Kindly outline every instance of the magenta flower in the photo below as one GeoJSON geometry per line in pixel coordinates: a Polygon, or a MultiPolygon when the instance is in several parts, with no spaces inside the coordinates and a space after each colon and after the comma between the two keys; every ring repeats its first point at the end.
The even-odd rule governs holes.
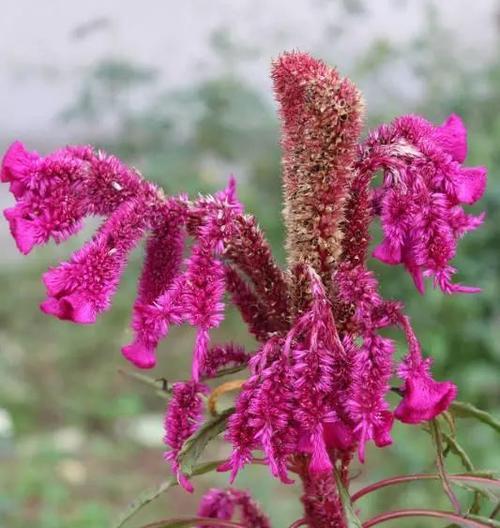
{"type": "Polygon", "coordinates": [[[293,406],[292,374],[287,367],[287,358],[282,354],[283,340],[272,337],[251,360],[252,375],[244,385],[236,403],[236,411],[230,418],[226,437],[233,445],[232,455],[228,463],[222,466],[221,470],[231,470],[231,481],[234,481],[238,471],[252,460],[252,451],[260,447],[265,453],[271,473],[286,483],[291,483],[287,470],[287,458],[296,451],[297,437],[294,425],[293,406]]]}
{"type": "Polygon", "coordinates": [[[245,350],[242,346],[232,343],[228,343],[223,345],[215,345],[209,348],[205,356],[205,360],[201,374],[203,377],[210,378],[216,375],[224,368],[239,367],[247,364],[251,356],[245,350]]]}
{"type": "Polygon", "coordinates": [[[434,128],[431,133],[432,140],[436,142],[442,149],[452,157],[452,159],[459,163],[463,163],[467,154],[467,131],[460,117],[454,114],[452,114],[442,125],[434,128]]]}
{"type": "MultiPolygon", "coordinates": [[[[241,520],[246,526],[254,528],[271,528],[270,520],[262,513],[260,508],[247,492],[230,488],[226,490],[216,489],[210,489],[202,498],[198,512],[199,517],[227,520],[231,520],[237,507],[241,512],[241,520]]],[[[202,525],[198,528],[210,528],[202,525]]]]}
{"type": "Polygon", "coordinates": [[[147,220],[147,215],[143,204],[139,202],[127,202],[118,208],[105,223],[95,237],[80,250],[75,253],[70,261],[48,271],[43,277],[49,298],[41,304],[42,312],[78,323],[87,324],[95,322],[97,315],[110,307],[111,297],[115,292],[129,253],[144,234],[147,220]]]}
{"type": "Polygon", "coordinates": [[[123,356],[139,368],[153,368],[156,363],[156,349],[161,339],[167,335],[170,325],[183,323],[182,291],[184,284],[184,276],[177,276],[171,286],[151,304],[144,304],[137,302],[134,306],[132,326],[135,332],[135,338],[130,344],[123,347],[122,352],[123,356]]]}
{"type": "Polygon", "coordinates": [[[188,261],[182,294],[183,318],[198,328],[193,356],[192,373],[193,379],[198,381],[200,370],[203,369],[209,343],[209,330],[219,325],[223,318],[223,296],[225,288],[224,281],[224,268],[222,263],[213,256],[213,251],[207,241],[203,241],[193,248],[191,257],[188,261]]]}
{"type": "Polygon", "coordinates": [[[208,393],[208,388],[204,385],[191,381],[189,382],[179,382],[174,385],[171,399],[168,404],[167,411],[165,418],[165,431],[164,442],[171,449],[165,453],[165,459],[171,462],[172,470],[176,475],[180,485],[189,492],[193,492],[193,487],[186,476],[182,474],[177,457],[184,443],[198,428],[202,420],[203,414],[203,403],[201,395],[208,393]]]}
{"type": "Polygon", "coordinates": [[[182,312],[180,300],[179,276],[183,254],[185,238],[184,223],[186,210],[183,203],[175,200],[171,200],[164,209],[164,217],[161,222],[150,235],[146,247],[146,257],[141,277],[139,281],[138,296],[134,304],[132,326],[135,332],[135,337],[132,343],[122,348],[122,352],[125,357],[140,368],[153,368],[156,363],[155,351],[160,339],[166,335],[170,324],[179,324],[182,320],[182,312]]]}
{"type": "MultiPolygon", "coordinates": [[[[116,158],[86,146],[66,147],[43,157],[16,142],[7,150],[1,166],[0,180],[9,184],[16,203],[4,212],[19,250],[24,253],[53,239],[57,244],[77,232],[86,216],[104,217],[99,231],[68,260],[43,275],[48,296],[40,307],[48,314],[78,323],[92,323],[109,308],[131,251],[145,238],[145,259],[132,312],[132,337],[121,353],[139,369],[156,366],[156,348],[172,326],[188,322],[196,331],[190,379],[174,383],[165,418],[166,457],[181,486],[192,492],[188,476],[181,473],[179,454],[186,442],[201,426],[208,387],[200,382],[249,367],[249,378],[216,388],[210,403],[223,392],[241,388],[230,411],[224,438],[231,444],[231,454],[218,469],[231,471],[231,483],[246,464],[264,461],[273,476],[289,484],[292,471],[303,484],[304,523],[309,526],[347,528],[334,470],[347,488],[351,462],[356,452],[364,462],[367,441],[381,448],[392,443],[391,431],[394,418],[411,425],[431,420],[448,409],[458,390],[451,381],[435,382],[430,373],[431,358],[425,358],[402,303],[382,297],[377,278],[368,265],[371,223],[379,216],[383,235],[372,255],[390,265],[403,264],[422,294],[427,276],[445,293],[479,291],[452,281],[459,238],[482,225],[484,215],[473,216],[463,209],[481,198],[486,186],[486,168],[462,166],[467,154],[467,130],[458,116],[452,115],[439,127],[418,116],[403,116],[369,133],[367,139],[359,144],[363,110],[362,96],[350,80],[307,54],[295,52],[282,55],[273,64],[272,76],[282,124],[283,176],[287,268],[279,266],[256,219],[246,213],[237,197],[234,177],[223,190],[192,201],[185,195],[169,197],[116,158]],[[226,292],[259,345],[252,354],[236,343],[210,346],[210,333],[223,321],[226,292]],[[396,359],[394,342],[379,332],[390,326],[403,331],[409,350],[402,361],[396,359]],[[401,400],[393,411],[387,399],[392,375],[402,377],[401,400]],[[370,183],[379,169],[384,176],[376,189],[370,183]]],[[[238,509],[246,526],[268,528],[269,522],[244,491],[212,489],[201,501],[200,516],[230,521],[238,509]]],[[[215,418],[215,426],[225,425],[226,413],[215,418]]]]}
{"type": "Polygon", "coordinates": [[[284,352],[292,358],[293,384],[293,392],[296,400],[294,417],[300,432],[302,449],[311,453],[310,470],[314,472],[331,472],[332,466],[326,447],[324,435],[324,422],[331,421],[333,412],[330,401],[336,389],[334,385],[334,371],[335,359],[343,354],[343,347],[336,329],[329,301],[320,278],[312,268],[307,269],[312,299],[311,308],[299,318],[288,334],[284,352]]]}
{"type": "Polygon", "coordinates": [[[16,142],[8,150],[2,163],[1,176],[2,181],[10,182],[12,192],[17,200],[16,206],[4,212],[19,249],[27,255],[35,245],[44,244],[51,238],[60,243],[80,229],[82,219],[88,215],[109,215],[122,203],[133,198],[146,200],[151,199],[152,187],[141,179],[136,173],[128,169],[115,158],[101,153],[94,154],[90,147],[66,147],[44,158],[35,153],[27,152],[21,143],[16,142]]]}
{"type": "Polygon", "coordinates": [[[40,158],[36,152],[28,152],[20,141],[15,141],[9,148],[5,154],[3,160],[0,175],[0,181],[10,183],[10,192],[18,199],[22,197],[31,183],[38,162],[40,158]]]}
{"type": "Polygon", "coordinates": [[[23,254],[28,254],[34,246],[44,244],[51,238],[60,243],[80,229],[82,220],[88,211],[88,204],[82,197],[82,175],[85,170],[84,162],[65,152],[58,152],[44,159],[25,150],[21,143],[15,142],[4,157],[2,168],[2,180],[11,182],[11,191],[17,199],[17,206],[7,209],[4,213],[19,249],[23,254]]]}
{"type": "Polygon", "coordinates": [[[372,170],[381,166],[384,170],[384,182],[376,198],[376,209],[380,214],[385,238],[373,253],[375,257],[388,264],[403,264],[412,276],[418,290],[423,293],[424,289],[423,276],[434,276],[434,284],[447,293],[461,292],[474,293],[478,289],[451,283],[451,277],[455,270],[450,264],[455,255],[458,238],[465,232],[476,228],[482,222],[482,217],[468,217],[459,204],[472,204],[482,196],[486,183],[486,169],[482,167],[468,168],[460,167],[466,152],[466,134],[460,119],[453,115],[442,127],[435,127],[424,119],[414,116],[406,116],[395,120],[390,126],[382,126],[372,133],[362,148],[362,164],[372,163],[372,170]]]}
{"type": "Polygon", "coordinates": [[[392,373],[392,358],[394,351],[394,346],[392,341],[377,335],[367,335],[354,361],[350,399],[347,403],[352,418],[356,425],[356,429],[360,435],[359,452],[360,461],[364,461],[365,444],[369,440],[373,440],[378,447],[383,447],[392,443],[390,432],[393,421],[392,414],[389,410],[389,406],[385,399],[389,389],[388,383],[392,373]]]}
{"type": "Polygon", "coordinates": [[[442,382],[437,382],[430,376],[430,368],[431,360],[429,359],[414,365],[403,365],[400,369],[400,374],[405,382],[402,392],[403,398],[394,412],[394,416],[402,422],[410,424],[417,424],[426,421],[431,420],[447,409],[457,395],[457,387],[452,383],[448,381],[442,382]]]}

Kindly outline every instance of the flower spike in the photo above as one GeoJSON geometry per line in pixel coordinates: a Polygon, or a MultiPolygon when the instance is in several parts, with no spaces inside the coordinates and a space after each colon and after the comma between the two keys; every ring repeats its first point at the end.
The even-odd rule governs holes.
{"type": "Polygon", "coordinates": [[[352,169],[356,156],[356,144],[361,128],[363,105],[360,94],[350,80],[341,78],[336,70],[304,53],[294,52],[282,55],[273,64],[272,77],[283,123],[283,173],[285,206],[284,213],[287,230],[287,246],[290,266],[303,261],[310,264],[320,275],[328,288],[333,267],[340,257],[342,233],[340,227],[344,214],[344,207],[352,177],[352,169]]]}

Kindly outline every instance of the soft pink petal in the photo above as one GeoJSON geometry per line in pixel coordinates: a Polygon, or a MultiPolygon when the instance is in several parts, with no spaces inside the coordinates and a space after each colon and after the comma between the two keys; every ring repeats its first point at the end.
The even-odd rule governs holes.
{"type": "Polygon", "coordinates": [[[426,369],[418,369],[408,372],[403,390],[404,397],[394,412],[395,417],[399,420],[405,423],[416,424],[432,419],[447,409],[456,396],[457,392],[457,387],[452,383],[448,381],[442,382],[436,382],[426,369]]]}
{"type": "Polygon", "coordinates": [[[461,118],[455,114],[452,114],[440,127],[436,127],[433,134],[433,138],[440,147],[452,156],[455,161],[461,163],[465,160],[467,153],[467,131],[461,118]]]}
{"type": "Polygon", "coordinates": [[[133,343],[122,347],[122,353],[124,357],[138,367],[144,369],[148,369],[153,368],[156,364],[155,348],[149,343],[147,343],[137,338],[133,343]]]}
{"type": "Polygon", "coordinates": [[[373,252],[373,257],[387,264],[391,264],[392,265],[401,263],[401,250],[391,245],[388,239],[384,239],[382,243],[377,246],[373,252]]]}
{"type": "Polygon", "coordinates": [[[391,431],[393,424],[394,420],[394,416],[392,412],[388,411],[382,411],[380,414],[380,419],[379,423],[374,426],[373,431],[373,440],[377,447],[384,447],[392,444],[393,440],[392,441],[391,431]]]}
{"type": "Polygon", "coordinates": [[[81,324],[93,324],[96,320],[96,313],[90,302],[81,295],[79,294],[71,294],[60,298],[50,297],[40,305],[41,310],[45,313],[56,317],[63,320],[67,320],[81,324]]]}
{"type": "Polygon", "coordinates": [[[15,141],[9,148],[5,154],[2,163],[0,171],[0,181],[5,182],[10,182],[10,190],[17,199],[24,193],[29,177],[29,173],[34,164],[39,158],[38,154],[27,151],[21,142],[15,141]]]}
{"type": "Polygon", "coordinates": [[[466,168],[462,168],[455,179],[456,192],[458,200],[463,203],[472,204],[479,200],[484,193],[487,181],[487,169],[484,167],[470,167],[466,168]]]}

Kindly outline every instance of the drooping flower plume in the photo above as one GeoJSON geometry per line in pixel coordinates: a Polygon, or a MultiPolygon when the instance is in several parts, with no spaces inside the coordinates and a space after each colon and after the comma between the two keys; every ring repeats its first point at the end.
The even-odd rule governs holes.
{"type": "MultiPolygon", "coordinates": [[[[94,236],[68,260],[43,275],[48,297],[40,306],[45,313],[80,324],[94,323],[99,315],[109,309],[131,251],[145,239],[145,259],[132,312],[132,337],[121,353],[138,368],[154,368],[158,347],[172,325],[190,324],[195,330],[191,376],[171,387],[165,420],[166,457],[182,487],[192,491],[189,470],[183,467],[181,449],[203,423],[205,400],[217,378],[249,368],[249,376],[228,384],[239,389],[234,406],[213,419],[231,445],[231,454],[218,468],[229,471],[232,482],[246,465],[257,462],[266,464],[273,476],[288,484],[300,478],[303,486],[304,523],[315,528],[347,527],[335,470],[344,487],[349,485],[349,466],[356,453],[363,462],[368,441],[381,448],[392,443],[391,430],[395,418],[409,425],[429,421],[448,409],[458,391],[451,381],[435,381],[430,374],[431,356],[426,356],[401,302],[383,298],[376,275],[369,269],[370,227],[379,218],[383,234],[372,255],[390,265],[402,264],[411,275],[419,292],[424,293],[424,278],[430,276],[443,293],[475,292],[479,289],[452,282],[453,262],[461,236],[479,227],[485,215],[472,216],[463,208],[480,200],[486,186],[486,168],[465,166],[467,132],[459,116],[452,115],[440,127],[412,114],[378,127],[359,143],[363,112],[362,96],[352,82],[324,63],[300,52],[285,53],[273,63],[272,77],[282,125],[284,215],[287,233],[288,267],[280,268],[255,218],[246,213],[236,194],[236,180],[231,177],[225,190],[191,200],[185,195],[169,196],[116,158],[87,146],[66,147],[44,157],[16,142],[6,151],[0,173],[1,182],[8,183],[16,203],[4,212],[19,250],[24,254],[52,239],[58,244],[79,230],[86,216],[101,216],[102,224],[94,236]],[[210,332],[222,323],[227,302],[233,303],[257,342],[253,354],[237,343],[211,344],[210,332]],[[397,357],[395,341],[380,333],[389,326],[399,330],[409,348],[402,359],[397,357]],[[387,396],[396,376],[402,381],[399,404],[393,409],[387,396]],[[374,188],[371,179],[381,170],[382,182],[374,188]]],[[[202,500],[199,513],[202,518],[230,521],[238,508],[247,526],[268,528],[269,522],[244,491],[212,489],[202,500]]]]}
{"type": "Polygon", "coordinates": [[[49,298],[41,304],[42,311],[62,319],[67,319],[79,323],[94,323],[97,315],[110,307],[111,299],[117,288],[121,274],[125,268],[127,256],[143,235],[147,224],[147,211],[141,202],[131,201],[123,204],[113,213],[93,239],[73,255],[70,261],[48,271],[43,277],[49,298]]]}
{"type": "MultiPolygon", "coordinates": [[[[245,525],[254,528],[271,528],[270,520],[262,513],[259,506],[250,496],[246,491],[231,488],[226,490],[216,489],[210,489],[202,498],[198,512],[199,517],[227,520],[231,520],[236,509],[240,510],[241,514],[240,516],[245,525]]],[[[199,528],[210,528],[205,525],[199,528]]]]}
{"type": "Polygon", "coordinates": [[[367,158],[384,172],[384,181],[376,197],[375,207],[380,215],[385,239],[375,248],[374,256],[388,264],[403,264],[412,277],[418,290],[423,293],[424,289],[423,276],[432,276],[435,284],[446,293],[461,292],[469,293],[478,292],[476,288],[451,283],[451,277],[455,271],[449,262],[454,258],[458,239],[466,232],[478,228],[484,216],[475,217],[465,213],[461,204],[473,204],[482,196],[486,183],[486,169],[482,167],[467,168],[462,166],[466,151],[466,138],[463,125],[458,117],[452,115],[443,126],[437,127],[417,116],[407,116],[397,119],[389,126],[384,125],[371,134],[362,147],[362,158],[367,158]]]}
{"type": "Polygon", "coordinates": [[[201,396],[209,391],[205,385],[193,381],[176,383],[173,387],[172,397],[168,404],[167,411],[165,418],[165,436],[164,438],[165,444],[171,449],[165,453],[165,459],[170,461],[173,472],[175,473],[180,484],[188,491],[193,491],[193,488],[187,477],[183,474],[178,460],[178,456],[185,441],[196,431],[202,420],[203,412],[203,402],[201,396]]]}

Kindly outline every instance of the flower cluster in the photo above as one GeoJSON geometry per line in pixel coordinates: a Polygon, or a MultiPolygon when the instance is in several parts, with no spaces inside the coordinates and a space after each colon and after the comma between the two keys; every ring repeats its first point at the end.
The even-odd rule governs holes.
{"type": "MultiPolygon", "coordinates": [[[[230,488],[226,490],[214,489],[209,490],[204,496],[201,501],[198,513],[200,517],[217,519],[222,520],[231,520],[237,507],[241,512],[241,519],[247,527],[258,528],[270,528],[271,525],[267,517],[261,512],[259,507],[245,491],[230,488]]],[[[200,526],[200,528],[210,528],[207,526],[200,526]]]]}
{"type": "MultiPolygon", "coordinates": [[[[446,410],[457,394],[452,382],[436,382],[401,303],[381,297],[377,279],[367,266],[371,224],[379,217],[384,235],[372,255],[388,265],[404,264],[422,294],[426,275],[445,293],[478,291],[450,281],[455,270],[451,264],[459,238],[480,225],[484,217],[466,214],[462,205],[475,203],[485,191],[486,169],[462,167],[466,154],[466,128],[456,115],[438,127],[417,116],[404,116],[378,128],[359,144],[364,105],[355,86],[333,69],[303,53],[287,53],[274,62],[272,75],[283,128],[284,215],[287,231],[288,269],[279,268],[254,217],[247,215],[237,197],[234,178],[223,191],[191,201],[185,195],[165,197],[162,191],[113,157],[88,147],[67,147],[43,157],[15,142],[4,156],[0,180],[8,182],[17,204],[4,212],[18,247],[24,253],[52,239],[59,243],[79,229],[85,216],[96,215],[105,219],[95,236],[67,261],[43,275],[48,297],[40,307],[45,313],[77,323],[93,323],[99,314],[108,309],[131,250],[145,237],[145,260],[132,313],[133,340],[123,348],[123,355],[139,368],[155,367],[157,347],[171,325],[187,323],[196,328],[191,379],[175,384],[165,420],[165,442],[170,449],[166,456],[183,487],[192,489],[178,460],[180,449],[202,422],[204,397],[210,390],[205,381],[223,374],[227,367],[250,369],[250,377],[242,384],[225,435],[233,451],[221,470],[231,470],[232,480],[260,449],[272,474],[288,484],[290,470],[299,475],[304,485],[305,521],[315,527],[344,526],[332,468],[340,466],[343,480],[355,451],[363,462],[367,441],[379,447],[390,445],[394,418],[411,425],[429,420],[446,410]],[[226,292],[259,344],[254,355],[235,344],[210,344],[210,331],[222,323],[226,292]],[[396,359],[394,342],[379,331],[390,326],[401,329],[409,349],[402,361],[396,359]],[[386,399],[394,376],[401,377],[400,404],[393,410],[386,399]],[[382,183],[374,189],[371,184],[376,171],[382,171],[382,183]]],[[[199,515],[229,520],[238,505],[249,526],[270,526],[244,492],[215,490],[204,498],[199,515]]]]}

